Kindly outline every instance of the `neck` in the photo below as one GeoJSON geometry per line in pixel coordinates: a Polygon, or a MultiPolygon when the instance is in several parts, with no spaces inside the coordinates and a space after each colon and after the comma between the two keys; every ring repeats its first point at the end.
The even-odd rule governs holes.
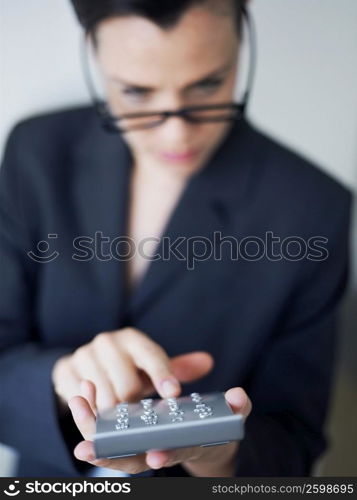
{"type": "Polygon", "coordinates": [[[176,184],[185,184],[191,176],[191,172],[187,172],[184,168],[175,167],[168,164],[166,165],[143,160],[139,158],[134,157],[132,171],[134,176],[145,182],[149,182],[152,184],[169,185],[176,184]]]}

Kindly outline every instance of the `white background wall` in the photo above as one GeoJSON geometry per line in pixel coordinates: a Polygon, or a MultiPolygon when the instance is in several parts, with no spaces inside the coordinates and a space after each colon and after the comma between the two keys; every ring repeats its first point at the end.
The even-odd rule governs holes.
{"type": "MultiPolygon", "coordinates": [[[[251,0],[251,8],[258,29],[259,56],[257,77],[249,116],[257,125],[314,161],[356,191],[357,180],[357,0],[251,0]]],[[[68,0],[0,0],[0,156],[9,129],[17,120],[34,113],[88,102],[88,97],[81,76],[79,60],[79,46],[80,32],[68,0]]]]}

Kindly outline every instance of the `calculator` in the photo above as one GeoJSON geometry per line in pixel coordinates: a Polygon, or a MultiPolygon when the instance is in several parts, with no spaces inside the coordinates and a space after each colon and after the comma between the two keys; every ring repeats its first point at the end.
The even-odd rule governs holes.
{"type": "Polygon", "coordinates": [[[149,450],[164,450],[195,446],[212,446],[224,444],[244,438],[244,417],[241,413],[234,414],[229,404],[225,399],[224,392],[217,391],[203,394],[195,392],[187,396],[158,399],[147,398],[133,403],[124,402],[118,403],[115,407],[98,413],[94,438],[94,446],[96,458],[116,458],[132,456],[143,453],[149,450]]]}

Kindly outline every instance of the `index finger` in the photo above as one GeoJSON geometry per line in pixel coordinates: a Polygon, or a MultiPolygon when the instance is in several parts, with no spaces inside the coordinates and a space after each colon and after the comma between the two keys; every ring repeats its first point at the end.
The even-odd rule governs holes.
{"type": "Polygon", "coordinates": [[[162,398],[177,397],[181,391],[181,386],[173,372],[170,359],[165,350],[146,335],[134,329],[129,329],[125,332],[126,340],[124,347],[131,357],[135,365],[139,368],[145,371],[150,378],[155,388],[162,398]]]}

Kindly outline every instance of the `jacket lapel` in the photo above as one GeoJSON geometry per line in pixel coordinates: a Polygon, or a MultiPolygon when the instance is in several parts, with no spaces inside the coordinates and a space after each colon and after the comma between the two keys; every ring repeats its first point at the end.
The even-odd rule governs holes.
{"type": "MultiPolygon", "coordinates": [[[[249,176],[249,157],[247,151],[249,128],[246,122],[237,122],[231,128],[225,139],[204,168],[189,179],[179,200],[171,215],[161,238],[155,254],[138,286],[129,297],[126,292],[126,260],[99,261],[95,266],[95,287],[101,292],[100,300],[107,305],[108,310],[118,310],[117,323],[125,312],[136,318],[152,305],[188,272],[188,263],[192,257],[192,250],[187,243],[197,237],[204,242],[212,242],[215,231],[225,232],[233,202],[236,206],[239,199],[245,191],[249,176]],[[239,182],[232,182],[237,176],[237,169],[240,169],[239,182]],[[169,251],[169,244],[173,245],[171,255],[169,251]]],[[[80,226],[90,236],[99,231],[106,237],[113,239],[127,235],[127,229],[131,156],[129,149],[120,135],[109,134],[102,129],[95,116],[95,122],[88,126],[88,131],[77,147],[81,165],[78,182],[79,190],[75,197],[79,205],[78,212],[81,216],[80,226]]]]}
{"type": "Polygon", "coordinates": [[[97,116],[93,111],[86,125],[83,136],[78,143],[75,154],[76,178],[74,184],[76,191],[73,197],[76,206],[72,216],[77,219],[75,226],[84,235],[94,239],[95,235],[110,239],[111,248],[107,242],[102,245],[103,251],[101,256],[98,243],[95,257],[90,261],[83,264],[86,274],[86,282],[92,289],[97,291],[97,299],[102,316],[108,318],[108,329],[116,329],[121,323],[126,310],[125,299],[125,262],[118,259],[125,249],[119,245],[115,246],[115,239],[125,235],[128,203],[128,184],[130,176],[131,155],[126,145],[118,135],[108,133],[102,128],[97,116]],[[119,255],[114,255],[116,247],[119,255]],[[108,259],[108,254],[115,257],[108,259]]]}
{"type": "Polygon", "coordinates": [[[196,249],[201,255],[206,249],[205,260],[210,258],[209,249],[213,249],[215,232],[226,233],[228,226],[233,202],[237,206],[239,200],[245,191],[249,177],[249,162],[247,153],[244,149],[247,142],[247,135],[249,127],[244,122],[234,124],[226,138],[208,163],[199,173],[191,177],[184,190],[179,201],[174,209],[163,233],[155,255],[155,260],[151,261],[143,278],[129,300],[129,312],[136,318],[155,303],[165,293],[189,272],[193,256],[193,250],[190,244],[193,238],[197,241],[196,249]],[[173,246],[178,252],[168,252],[169,244],[179,243],[173,246]],[[237,169],[240,169],[239,184],[231,181],[237,176],[237,169]]]}
{"type": "Polygon", "coordinates": [[[199,238],[204,242],[207,238],[210,242],[213,237],[213,232],[220,229],[222,222],[219,212],[215,208],[206,192],[202,188],[200,180],[195,177],[186,187],[178,203],[172,213],[168,223],[162,235],[153,260],[149,263],[147,270],[130,300],[131,313],[136,317],[157,300],[171,286],[184,276],[186,272],[190,272],[190,257],[192,257],[192,248],[190,251],[189,244],[193,238],[199,238]]]}

